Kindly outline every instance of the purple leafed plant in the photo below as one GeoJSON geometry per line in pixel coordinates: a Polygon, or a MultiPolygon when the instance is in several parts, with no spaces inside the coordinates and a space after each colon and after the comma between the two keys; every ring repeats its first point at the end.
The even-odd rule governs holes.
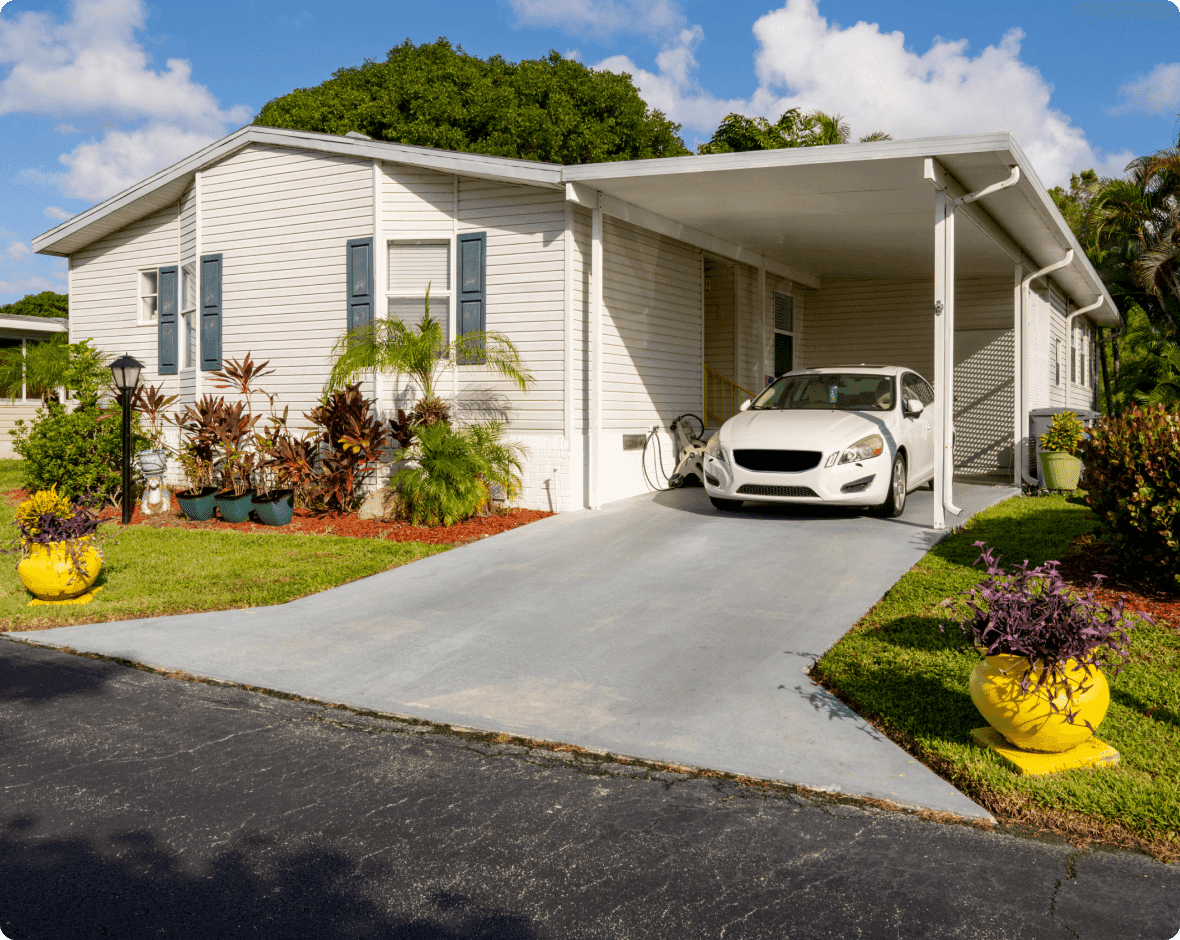
{"type": "MultiPolygon", "coordinates": [[[[1067,705],[1074,695],[1064,678],[1067,661],[1075,660],[1089,678],[1092,669],[1105,664],[1114,676],[1129,659],[1128,630],[1135,626],[1121,599],[1109,607],[1094,597],[1094,587],[1100,586],[1103,576],[1095,575],[1095,584],[1084,594],[1076,595],[1058,572],[1059,561],[1050,561],[1031,569],[1028,561],[1008,572],[1001,567],[993,551],[982,541],[974,543],[982,552],[974,564],[986,564],[987,578],[965,593],[968,612],[957,624],[972,645],[990,655],[1003,654],[1027,658],[1029,664],[1021,676],[1020,690],[1027,694],[1033,686],[1066,690],[1067,705]]],[[[1061,711],[1052,693],[1048,697],[1052,711],[1061,711]]],[[[1066,719],[1072,724],[1075,713],[1066,707],[1066,719]]],[[[940,603],[942,607],[950,607],[954,601],[949,598],[940,603]]],[[[1078,692],[1088,691],[1089,686],[1080,686],[1078,692]]]]}

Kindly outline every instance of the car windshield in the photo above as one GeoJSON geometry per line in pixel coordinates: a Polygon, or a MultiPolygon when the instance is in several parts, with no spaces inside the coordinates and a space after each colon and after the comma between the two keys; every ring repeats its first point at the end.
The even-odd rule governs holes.
{"type": "Polygon", "coordinates": [[[783,376],[762,392],[752,403],[751,410],[825,410],[886,412],[893,409],[895,400],[895,382],[892,376],[849,373],[828,373],[783,376]]]}

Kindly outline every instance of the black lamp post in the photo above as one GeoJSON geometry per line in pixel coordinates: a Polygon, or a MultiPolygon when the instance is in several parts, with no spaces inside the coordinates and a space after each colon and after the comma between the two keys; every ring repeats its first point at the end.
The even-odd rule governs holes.
{"type": "Polygon", "coordinates": [[[110,364],[115,386],[119,391],[122,404],[122,525],[130,524],[132,515],[132,497],[130,456],[131,444],[131,405],[143,365],[127,353],[110,364]]]}

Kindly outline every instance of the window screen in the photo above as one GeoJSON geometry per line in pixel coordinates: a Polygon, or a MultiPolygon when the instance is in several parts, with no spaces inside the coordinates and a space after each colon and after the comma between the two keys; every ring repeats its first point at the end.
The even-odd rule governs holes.
{"type": "Polygon", "coordinates": [[[775,291],[774,298],[775,330],[793,334],[793,297],[787,294],[775,291]]]}
{"type": "MultiPolygon", "coordinates": [[[[413,298],[399,297],[388,299],[388,319],[398,319],[411,329],[415,331],[423,319],[426,311],[424,297],[413,298]]],[[[450,343],[449,322],[449,299],[445,297],[435,297],[432,290],[430,305],[430,316],[441,325],[445,342],[450,343]]]]}
{"type": "Polygon", "coordinates": [[[424,295],[429,284],[432,295],[450,292],[450,264],[451,248],[449,242],[430,243],[416,242],[412,243],[390,242],[388,248],[388,293],[414,295],[424,295]]]}

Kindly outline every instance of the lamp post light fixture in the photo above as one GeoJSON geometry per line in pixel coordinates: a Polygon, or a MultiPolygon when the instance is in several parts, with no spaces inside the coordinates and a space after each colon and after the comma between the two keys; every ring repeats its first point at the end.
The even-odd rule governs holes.
{"type": "Polygon", "coordinates": [[[130,524],[132,513],[130,452],[131,448],[131,405],[143,365],[127,353],[110,364],[115,386],[119,392],[122,405],[122,525],[130,524]]]}

